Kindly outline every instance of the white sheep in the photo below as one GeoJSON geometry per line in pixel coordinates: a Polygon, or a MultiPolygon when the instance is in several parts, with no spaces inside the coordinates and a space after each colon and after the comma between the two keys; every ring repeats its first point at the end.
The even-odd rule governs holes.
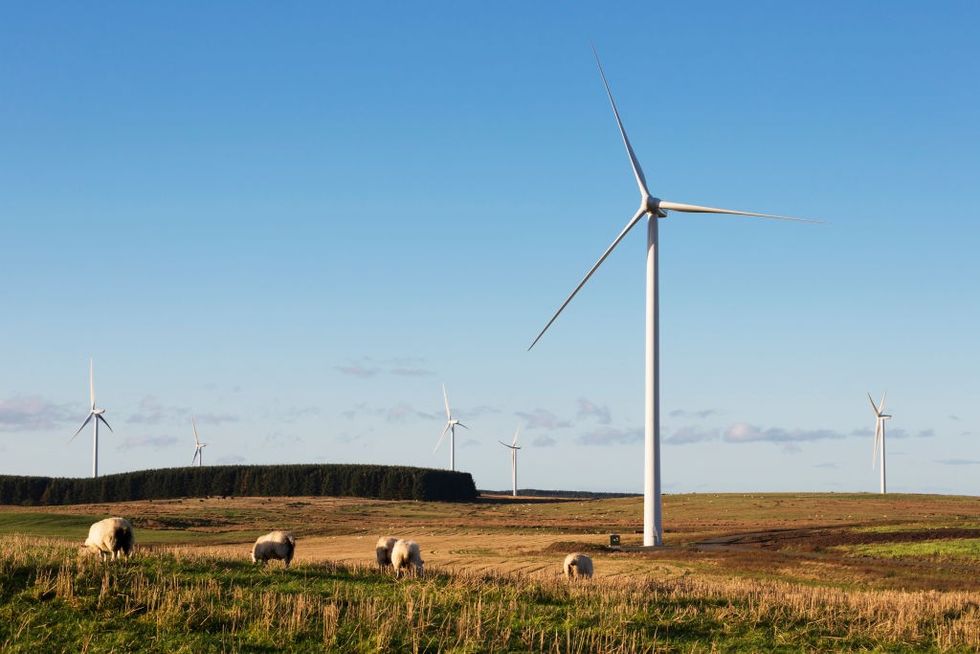
{"type": "Polygon", "coordinates": [[[568,579],[579,578],[591,578],[593,575],[593,563],[590,557],[581,553],[572,553],[565,557],[563,567],[564,573],[568,579]]]}
{"type": "Polygon", "coordinates": [[[398,539],[394,537],[389,537],[383,536],[376,542],[376,558],[378,566],[382,569],[391,565],[392,561],[392,551],[394,546],[398,539]]]}
{"type": "Polygon", "coordinates": [[[135,543],[133,528],[130,522],[123,518],[116,517],[104,519],[91,525],[88,536],[82,549],[99,554],[103,562],[110,556],[115,561],[122,554],[129,557],[135,543]]]}
{"type": "Polygon", "coordinates": [[[424,563],[421,557],[419,545],[415,541],[400,539],[393,546],[391,554],[391,563],[395,571],[396,577],[400,577],[403,569],[405,569],[411,574],[414,565],[414,573],[418,576],[422,576],[424,563]]]}
{"type": "Polygon", "coordinates": [[[283,560],[287,569],[294,555],[296,539],[291,533],[277,530],[259,537],[254,544],[252,551],[252,563],[262,562],[263,567],[269,559],[276,559],[283,560]]]}

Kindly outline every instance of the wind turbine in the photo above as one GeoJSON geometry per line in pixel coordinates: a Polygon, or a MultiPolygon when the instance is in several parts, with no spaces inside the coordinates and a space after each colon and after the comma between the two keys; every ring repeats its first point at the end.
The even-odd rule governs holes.
{"type": "Polygon", "coordinates": [[[88,416],[71,438],[69,442],[73,441],[74,439],[90,421],[93,423],[93,447],[92,474],[93,478],[98,478],[98,448],[99,426],[100,420],[111,432],[113,431],[104,417],[105,409],[96,407],[96,403],[94,385],[94,365],[92,359],[90,359],[90,398],[91,406],[88,416]]]}
{"type": "Polygon", "coordinates": [[[886,392],[882,397],[881,402],[876,406],[869,392],[868,398],[876,418],[875,437],[873,453],[872,468],[873,470],[880,452],[880,493],[885,495],[886,491],[885,441],[885,421],[893,417],[889,414],[885,414],[884,411],[886,392]]]}
{"type": "Polygon", "coordinates": [[[512,478],[512,495],[516,497],[517,493],[517,450],[522,449],[520,446],[517,446],[517,440],[520,429],[520,427],[518,427],[514,435],[512,443],[509,445],[501,441],[497,441],[502,445],[511,450],[512,478]]]}
{"type": "Polygon", "coordinates": [[[199,467],[203,466],[203,448],[207,446],[207,443],[202,443],[199,439],[198,432],[196,426],[196,421],[194,417],[192,417],[192,425],[196,446],[194,456],[192,459],[192,467],[195,460],[198,462],[199,467]]]}
{"type": "Polygon", "coordinates": [[[645,380],[645,421],[644,534],[643,541],[645,546],[662,546],[662,523],[659,421],[659,356],[658,219],[667,217],[668,211],[738,215],[805,222],[819,222],[781,216],[687,204],[662,200],[650,194],[645,177],[624,128],[598,56],[593,47],[596,62],[641,196],[640,207],[618,235],[559,308],[534,340],[528,350],[533,347],[618,244],[642,218],[647,217],[645,380]]]}
{"type": "Polygon", "coordinates": [[[444,383],[442,387],[443,390],[447,421],[446,425],[433,451],[437,451],[443,440],[447,432],[450,434],[450,469],[455,471],[455,427],[459,426],[469,430],[469,428],[458,420],[453,418],[449,403],[444,383]]]}

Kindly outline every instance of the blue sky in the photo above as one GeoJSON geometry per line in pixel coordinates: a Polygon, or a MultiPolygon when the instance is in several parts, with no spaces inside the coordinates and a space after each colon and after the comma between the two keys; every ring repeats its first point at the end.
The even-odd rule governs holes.
{"type": "Polygon", "coordinates": [[[95,357],[97,396],[116,432],[102,440],[101,472],[186,464],[194,453],[189,418],[197,414],[208,463],[334,461],[447,466],[448,452],[431,453],[441,430],[441,382],[470,431],[458,438],[457,463],[487,489],[509,484],[509,453],[497,444],[522,424],[521,487],[640,491],[642,480],[644,230],[627,238],[530,354],[526,346],[635,210],[639,198],[588,45],[597,48],[653,193],[666,199],[823,219],[821,226],[674,214],[661,223],[664,489],[677,491],[873,491],[871,413],[864,393],[889,391],[889,488],[909,492],[980,493],[978,300],[980,52],[976,3],[629,3],[568,6],[541,3],[293,4],[228,3],[9,4],[0,11],[0,264],[4,365],[0,370],[0,473],[81,476],[89,472],[89,436],[65,443],[86,414],[88,357],[95,357]]]}

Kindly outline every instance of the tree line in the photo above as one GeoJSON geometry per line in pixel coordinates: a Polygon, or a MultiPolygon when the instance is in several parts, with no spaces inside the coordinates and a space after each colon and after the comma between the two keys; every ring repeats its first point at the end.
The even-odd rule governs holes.
{"type": "Polygon", "coordinates": [[[469,501],[476,500],[477,492],[471,473],[400,466],[345,464],[295,464],[291,465],[231,465],[143,470],[91,478],[64,478],[13,476],[0,476],[0,504],[35,505],[55,505],[216,496],[343,496],[403,500],[469,501]]]}

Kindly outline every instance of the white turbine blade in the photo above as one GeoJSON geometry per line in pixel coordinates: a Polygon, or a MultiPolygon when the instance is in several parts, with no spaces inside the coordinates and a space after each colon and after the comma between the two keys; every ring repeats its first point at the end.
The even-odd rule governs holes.
{"type": "Polygon", "coordinates": [[[110,431],[114,433],[111,427],[104,417],[100,414],[96,416],[98,421],[99,419],[110,431]]]}
{"type": "Polygon", "coordinates": [[[630,161],[640,192],[644,198],[649,196],[645,177],[629,140],[623,125],[615,102],[596,50],[593,45],[593,51],[601,77],[614,113],[615,118],[625,146],[629,157],[630,161]]]}
{"type": "Polygon", "coordinates": [[[93,414],[90,413],[80,427],[78,428],[69,441],[70,442],[84,429],[87,424],[91,421],[93,414]]]}
{"type": "Polygon", "coordinates": [[[641,208],[629,221],[620,233],[567,298],[537,336],[527,350],[531,350],[570,302],[619,243],[632,228],[647,212],[646,208],[641,208]]]}
{"type": "Polygon", "coordinates": [[[90,357],[90,397],[91,407],[93,410],[96,406],[94,386],[94,366],[93,361],[90,357]]]}
{"type": "Polygon", "coordinates": [[[192,459],[192,466],[197,459],[200,453],[200,449],[196,449],[194,455],[192,459]]]}
{"type": "Polygon", "coordinates": [[[880,416],[878,409],[871,396],[869,392],[868,394],[868,398],[874,412],[876,416],[880,416]]]}
{"type": "Polygon", "coordinates": [[[498,440],[499,443],[505,447],[512,449],[514,448],[512,446],[507,444],[502,441],[500,441],[498,440]]]}
{"type": "Polygon", "coordinates": [[[200,446],[200,443],[198,433],[196,426],[196,421],[194,417],[192,417],[192,426],[195,439],[196,445],[200,446]]]}
{"type": "Polygon", "coordinates": [[[691,213],[704,213],[746,216],[789,221],[809,223],[822,223],[823,221],[768,214],[727,209],[672,202],[671,201],[661,200],[658,205],[662,210],[671,211],[677,211],[691,213]]]}
{"type": "Polygon", "coordinates": [[[443,384],[442,387],[444,398],[447,420],[452,420],[451,412],[448,400],[448,396],[446,390],[445,384],[443,384]]]}
{"type": "Polygon", "coordinates": [[[884,411],[886,395],[887,395],[887,391],[883,393],[881,401],[879,406],[878,407],[878,415],[882,415],[884,411]]]}
{"type": "Polygon", "coordinates": [[[466,426],[466,425],[462,423],[457,421],[456,424],[456,425],[464,428],[469,430],[470,428],[466,426]]]}
{"type": "Polygon", "coordinates": [[[433,451],[434,454],[438,450],[446,435],[450,429],[451,425],[450,423],[447,423],[433,451]]]}
{"type": "Polygon", "coordinates": [[[516,446],[519,432],[520,432],[520,427],[519,425],[515,431],[515,432],[512,443],[512,446],[516,446]]]}

